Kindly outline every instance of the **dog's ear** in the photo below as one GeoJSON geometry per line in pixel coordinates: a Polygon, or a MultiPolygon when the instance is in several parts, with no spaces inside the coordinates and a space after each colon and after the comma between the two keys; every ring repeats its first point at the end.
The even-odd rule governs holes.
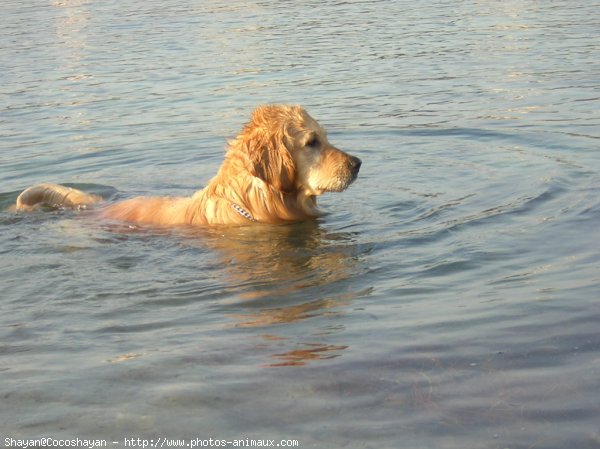
{"type": "Polygon", "coordinates": [[[258,177],[278,190],[283,192],[290,193],[295,189],[295,176],[296,168],[293,159],[287,146],[285,137],[281,135],[269,134],[268,130],[258,129],[251,133],[244,141],[252,165],[253,175],[258,177]]]}

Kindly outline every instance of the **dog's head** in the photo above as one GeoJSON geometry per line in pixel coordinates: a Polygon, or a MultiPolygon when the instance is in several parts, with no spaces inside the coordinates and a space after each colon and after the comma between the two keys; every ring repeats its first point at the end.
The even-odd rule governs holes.
{"type": "Polygon", "coordinates": [[[338,149],[329,143],[326,132],[303,108],[296,106],[269,105],[260,107],[255,110],[249,123],[238,138],[247,152],[250,159],[252,174],[283,192],[303,192],[309,195],[319,195],[325,192],[337,192],[345,190],[357,177],[361,164],[361,160],[338,149]]]}

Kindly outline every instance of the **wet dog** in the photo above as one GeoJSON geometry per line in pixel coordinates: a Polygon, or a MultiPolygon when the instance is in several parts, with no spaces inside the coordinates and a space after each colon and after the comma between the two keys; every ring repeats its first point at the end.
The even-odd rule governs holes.
{"type": "MultiPolygon", "coordinates": [[[[165,226],[186,225],[238,224],[253,222],[276,223],[300,221],[320,216],[316,197],[326,192],[339,192],[345,190],[357,177],[362,161],[330,145],[325,131],[302,107],[296,106],[268,105],[259,107],[253,113],[250,121],[236,138],[229,143],[223,164],[207,186],[190,197],[139,197],[100,207],[99,212],[103,217],[127,222],[165,226]]],[[[43,205],[54,207],[74,208],[102,203],[101,197],[57,184],[41,184],[25,189],[16,200],[16,210],[31,210],[43,205]]]]}

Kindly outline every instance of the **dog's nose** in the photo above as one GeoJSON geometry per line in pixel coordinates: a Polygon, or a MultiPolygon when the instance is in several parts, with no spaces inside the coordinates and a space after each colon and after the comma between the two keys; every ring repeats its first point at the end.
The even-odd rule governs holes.
{"type": "Polygon", "coordinates": [[[350,158],[350,167],[352,171],[354,174],[358,174],[359,171],[361,166],[362,162],[359,158],[352,156],[350,158]]]}

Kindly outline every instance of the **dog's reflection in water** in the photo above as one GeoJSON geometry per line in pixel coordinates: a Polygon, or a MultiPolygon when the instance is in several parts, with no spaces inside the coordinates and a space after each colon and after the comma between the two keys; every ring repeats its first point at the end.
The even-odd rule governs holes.
{"type": "Polygon", "coordinates": [[[233,319],[233,326],[240,328],[258,328],[266,330],[260,334],[261,340],[258,346],[275,348],[273,366],[290,365],[302,365],[311,360],[337,357],[346,346],[325,343],[327,334],[339,332],[344,326],[332,324],[330,320],[324,329],[323,323],[312,325],[309,319],[346,313],[345,308],[357,298],[368,294],[369,289],[357,283],[356,277],[361,273],[361,250],[352,233],[324,231],[316,220],[290,225],[275,225],[232,227],[200,231],[188,230],[193,233],[202,232],[202,238],[189,239],[203,246],[207,245],[218,255],[225,268],[226,282],[235,292],[231,300],[219,303],[225,313],[233,319]],[[304,341],[294,343],[292,348],[282,324],[295,324],[306,319],[304,341]]]}

